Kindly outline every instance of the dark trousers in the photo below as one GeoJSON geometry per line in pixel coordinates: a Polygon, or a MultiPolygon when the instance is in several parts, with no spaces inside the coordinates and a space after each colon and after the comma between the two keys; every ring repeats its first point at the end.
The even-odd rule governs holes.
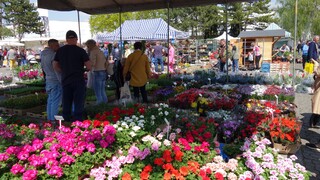
{"type": "Polygon", "coordinates": [[[83,120],[84,102],[85,104],[86,88],[85,83],[83,80],[82,82],[76,81],[64,86],[63,87],[63,99],[62,103],[63,109],[63,117],[66,121],[70,121],[83,120]],[[72,110],[72,106],[74,103],[74,111],[73,118],[71,118],[72,110]]]}
{"type": "Polygon", "coordinates": [[[145,85],[141,87],[133,87],[134,95],[134,97],[138,102],[139,98],[139,93],[140,95],[139,91],[141,92],[143,103],[148,103],[147,96],[147,92],[145,88],[146,87],[145,85]]]}
{"type": "Polygon", "coordinates": [[[260,69],[259,65],[260,67],[260,63],[261,55],[259,56],[255,56],[255,59],[256,69],[260,69]]]}
{"type": "Polygon", "coordinates": [[[221,59],[220,61],[220,72],[224,72],[224,68],[226,63],[225,62],[221,62],[221,59]]]}
{"type": "Polygon", "coordinates": [[[304,69],[306,61],[307,63],[308,61],[308,55],[303,55],[302,58],[302,63],[303,69],[304,69]]]}

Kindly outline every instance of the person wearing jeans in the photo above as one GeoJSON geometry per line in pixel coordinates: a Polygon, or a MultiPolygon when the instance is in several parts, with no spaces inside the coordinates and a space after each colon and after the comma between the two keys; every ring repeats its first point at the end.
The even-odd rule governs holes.
{"type": "Polygon", "coordinates": [[[105,90],[106,79],[107,73],[108,62],[106,59],[104,54],[99,48],[96,44],[97,44],[95,40],[91,39],[90,39],[86,42],[87,48],[88,46],[88,51],[94,77],[93,84],[93,88],[97,99],[96,104],[105,103],[108,101],[107,96],[105,90]]]}
{"type": "Polygon", "coordinates": [[[238,72],[239,66],[238,62],[239,60],[239,53],[238,49],[234,44],[232,41],[230,44],[232,49],[231,50],[231,56],[230,56],[232,60],[232,71],[234,72],[238,72]]]}
{"type": "Polygon", "coordinates": [[[83,115],[85,98],[86,86],[84,76],[85,66],[90,72],[91,68],[91,62],[89,61],[89,57],[85,50],[77,45],[78,38],[76,33],[70,29],[66,34],[66,40],[67,44],[57,50],[53,63],[53,66],[55,70],[62,73],[62,77],[63,99],[62,103],[63,109],[63,117],[66,121],[70,121],[83,120],[83,115]],[[72,119],[71,115],[72,104],[74,104],[74,115],[72,119]]]}
{"type": "Polygon", "coordinates": [[[131,74],[131,78],[129,83],[132,87],[133,85],[134,93],[134,97],[137,102],[139,102],[139,92],[141,93],[142,97],[143,103],[147,103],[148,102],[147,97],[147,92],[145,88],[147,82],[149,77],[151,76],[151,72],[149,63],[147,55],[146,55],[141,51],[142,47],[142,43],[140,42],[136,42],[135,44],[134,42],[134,47],[135,51],[131,54],[130,54],[125,62],[123,73],[124,78],[129,70],[131,74]]]}
{"type": "Polygon", "coordinates": [[[153,47],[152,51],[154,56],[153,63],[155,67],[155,71],[159,73],[158,66],[160,62],[161,68],[161,72],[164,72],[163,54],[165,51],[162,45],[160,45],[160,42],[156,42],[156,46],[153,47]]]}
{"type": "Polygon", "coordinates": [[[55,53],[58,49],[59,45],[58,41],[54,39],[50,39],[48,42],[48,47],[45,48],[41,53],[41,66],[45,74],[46,86],[45,88],[48,95],[47,104],[47,119],[52,121],[55,120],[54,116],[58,114],[59,108],[61,104],[62,96],[61,75],[53,69],[53,67],[52,63],[54,59],[55,53]]]}

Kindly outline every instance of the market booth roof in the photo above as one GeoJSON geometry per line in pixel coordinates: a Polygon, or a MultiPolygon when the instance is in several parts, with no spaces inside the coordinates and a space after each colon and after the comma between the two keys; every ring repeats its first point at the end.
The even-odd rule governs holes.
{"type": "Polygon", "coordinates": [[[242,38],[250,38],[267,37],[285,37],[286,32],[284,32],[286,31],[282,29],[278,29],[276,30],[269,30],[253,31],[244,31],[240,32],[239,36],[237,37],[242,38]]]}
{"type": "Polygon", "coordinates": [[[69,11],[76,10],[84,12],[88,14],[103,14],[123,12],[130,12],[146,10],[159,9],[168,8],[168,2],[170,3],[170,7],[178,8],[179,7],[197,6],[215,4],[222,4],[236,2],[249,2],[254,0],[38,0],[38,8],[42,8],[52,10],[65,11],[69,11]]]}
{"type": "MultiPolygon", "coordinates": [[[[168,34],[167,28],[168,24],[164,20],[160,18],[159,18],[154,19],[131,20],[127,20],[121,25],[122,31],[122,40],[164,40],[168,38],[167,34],[168,34]]],[[[120,27],[117,28],[117,29],[110,33],[98,33],[96,36],[96,40],[99,42],[111,41],[115,41],[120,40],[120,27]]],[[[184,32],[176,29],[170,26],[169,27],[169,38],[172,39],[185,39],[189,37],[189,36],[188,32],[184,32]]]]}

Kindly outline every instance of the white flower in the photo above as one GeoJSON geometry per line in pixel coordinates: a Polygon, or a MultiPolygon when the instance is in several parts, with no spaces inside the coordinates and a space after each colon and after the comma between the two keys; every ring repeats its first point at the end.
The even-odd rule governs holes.
{"type": "Polygon", "coordinates": [[[142,115],[140,115],[139,118],[144,119],[144,116],[142,115]]]}
{"type": "Polygon", "coordinates": [[[144,124],[142,123],[138,123],[138,127],[139,126],[142,128],[144,128],[144,124]]]}
{"type": "Polygon", "coordinates": [[[163,112],[159,112],[159,116],[163,116],[163,112]]]}
{"type": "Polygon", "coordinates": [[[136,132],[142,128],[138,126],[134,126],[132,129],[136,132]]]}
{"type": "Polygon", "coordinates": [[[179,134],[181,131],[180,127],[179,129],[178,127],[176,130],[176,134],[177,132],[179,134]]]}
{"type": "Polygon", "coordinates": [[[126,116],[124,119],[125,120],[127,120],[131,118],[126,116]]]}
{"type": "Polygon", "coordinates": [[[152,139],[153,137],[149,135],[145,136],[142,138],[143,143],[144,142],[150,141],[151,137],[152,139]]]}
{"type": "Polygon", "coordinates": [[[151,118],[151,120],[155,120],[156,119],[154,115],[152,115],[151,118]]]}
{"type": "Polygon", "coordinates": [[[128,126],[126,122],[122,122],[121,125],[123,127],[128,126]]]}
{"type": "Polygon", "coordinates": [[[134,115],[132,115],[132,117],[133,119],[138,118],[134,115]]]}
{"type": "Polygon", "coordinates": [[[118,131],[122,131],[123,129],[124,128],[120,127],[116,130],[118,131]]]}
{"type": "Polygon", "coordinates": [[[176,82],[173,83],[175,87],[177,84],[176,82]]]}
{"type": "Polygon", "coordinates": [[[119,127],[117,126],[119,125],[115,124],[112,126],[117,129],[119,127]]]}
{"type": "Polygon", "coordinates": [[[176,118],[179,118],[179,116],[180,115],[176,114],[176,118]]]}
{"type": "Polygon", "coordinates": [[[155,121],[153,119],[151,122],[151,125],[154,125],[155,121]]]}
{"type": "Polygon", "coordinates": [[[166,116],[170,115],[169,114],[168,110],[167,112],[166,110],[164,114],[166,115],[164,116],[166,116]]]}
{"type": "Polygon", "coordinates": [[[157,104],[153,105],[156,107],[159,107],[159,105],[157,104]]]}
{"type": "Polygon", "coordinates": [[[129,133],[132,137],[135,137],[136,135],[136,133],[132,131],[129,133]]]}
{"type": "Polygon", "coordinates": [[[130,125],[131,127],[136,126],[135,122],[131,122],[130,125]]]}
{"type": "Polygon", "coordinates": [[[161,133],[157,135],[157,137],[160,141],[163,137],[164,135],[161,131],[161,133]]]}
{"type": "Polygon", "coordinates": [[[161,106],[158,110],[158,111],[162,111],[162,110],[161,106]]]}
{"type": "Polygon", "coordinates": [[[169,140],[165,139],[164,142],[163,142],[165,146],[170,146],[171,144],[171,142],[169,140]]]}

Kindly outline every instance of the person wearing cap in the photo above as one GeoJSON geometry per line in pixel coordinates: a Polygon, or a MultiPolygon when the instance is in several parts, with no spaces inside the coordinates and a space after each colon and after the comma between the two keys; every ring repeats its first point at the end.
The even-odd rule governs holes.
{"type": "Polygon", "coordinates": [[[84,76],[84,66],[86,66],[87,70],[91,71],[91,63],[88,55],[84,49],[77,46],[77,42],[78,38],[76,33],[70,29],[66,34],[66,40],[67,44],[57,50],[53,63],[53,66],[56,71],[60,71],[62,75],[63,100],[62,104],[63,108],[63,118],[67,121],[83,120],[83,115],[86,91],[86,86],[84,76]],[[74,103],[74,111],[73,118],[71,117],[72,107],[74,103]]]}
{"type": "Polygon", "coordinates": [[[96,44],[96,40],[90,39],[86,42],[86,45],[88,49],[89,56],[91,63],[92,69],[94,76],[93,87],[97,100],[96,104],[105,103],[108,101],[105,89],[106,79],[107,74],[106,72],[108,64],[108,62],[105,57],[104,54],[99,48],[96,44]]]}
{"type": "Polygon", "coordinates": [[[42,51],[40,55],[41,59],[41,66],[45,74],[45,78],[46,86],[45,88],[48,95],[47,104],[47,119],[53,122],[55,121],[54,115],[57,115],[61,104],[62,96],[61,75],[60,73],[56,72],[53,68],[53,62],[55,55],[56,52],[59,48],[59,44],[58,40],[54,39],[50,39],[48,42],[48,47],[47,47],[42,51]]]}

